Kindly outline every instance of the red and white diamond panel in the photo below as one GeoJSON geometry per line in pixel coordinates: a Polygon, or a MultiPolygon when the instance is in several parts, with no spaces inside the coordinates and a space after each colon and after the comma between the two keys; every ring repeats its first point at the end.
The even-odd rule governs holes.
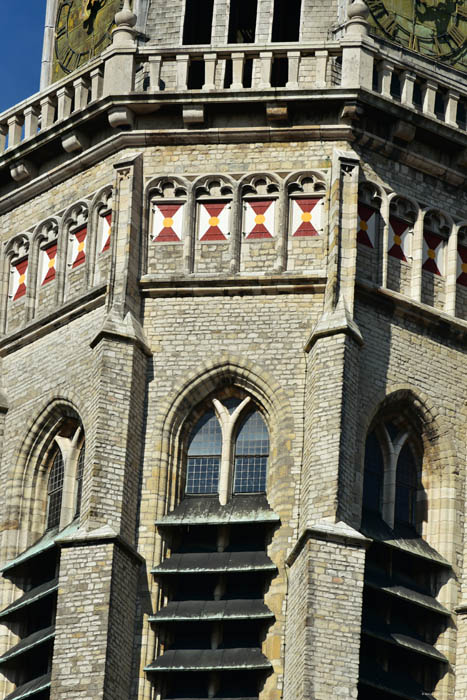
{"type": "Polygon", "coordinates": [[[390,216],[389,223],[389,231],[388,254],[402,261],[407,261],[407,259],[410,254],[410,238],[412,229],[410,224],[407,222],[394,216],[390,216]]]}
{"type": "Polygon", "coordinates": [[[86,256],[86,249],[87,227],[84,227],[73,233],[71,241],[72,250],[71,253],[72,267],[73,269],[79,266],[85,262],[86,256]]]}
{"type": "Polygon", "coordinates": [[[100,219],[99,238],[99,252],[102,253],[106,251],[110,248],[111,224],[111,219],[112,215],[110,213],[105,215],[101,215],[100,219]]]}
{"type": "Polygon", "coordinates": [[[199,203],[199,217],[198,232],[199,240],[205,242],[222,241],[227,240],[230,234],[230,201],[199,203]]]}
{"type": "Polygon", "coordinates": [[[13,301],[17,300],[26,294],[27,284],[28,262],[28,258],[23,259],[23,260],[12,265],[11,271],[10,288],[10,295],[13,301]]]}
{"type": "Polygon", "coordinates": [[[180,242],[182,238],[183,216],[185,204],[183,203],[162,204],[156,203],[153,208],[153,222],[152,239],[154,242],[169,243],[180,242]]]}
{"type": "Polygon", "coordinates": [[[444,239],[437,234],[425,230],[423,235],[424,239],[423,244],[423,262],[422,269],[437,275],[442,276],[444,273],[444,239]]]}
{"type": "Polygon", "coordinates": [[[310,197],[306,198],[298,198],[291,200],[292,206],[292,237],[306,237],[319,235],[322,229],[322,222],[324,201],[322,197],[310,197]]]}
{"type": "Polygon", "coordinates": [[[360,202],[358,204],[358,215],[359,219],[358,221],[357,242],[371,248],[375,248],[377,225],[377,219],[378,211],[360,202]]]}
{"type": "Polygon", "coordinates": [[[467,286],[467,246],[460,245],[458,246],[457,269],[457,283],[463,286],[467,286]]]}
{"type": "Polygon", "coordinates": [[[40,250],[39,268],[39,283],[41,286],[53,281],[56,275],[56,260],[57,244],[56,242],[43,249],[40,250]]]}
{"type": "Polygon", "coordinates": [[[257,239],[272,238],[275,233],[275,212],[276,200],[252,200],[244,202],[244,232],[247,239],[257,239]]]}

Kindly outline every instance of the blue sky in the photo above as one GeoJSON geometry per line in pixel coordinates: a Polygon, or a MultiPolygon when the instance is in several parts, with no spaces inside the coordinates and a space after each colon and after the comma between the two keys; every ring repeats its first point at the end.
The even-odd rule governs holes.
{"type": "Polygon", "coordinates": [[[23,99],[31,95],[39,89],[43,31],[45,16],[46,0],[0,0],[3,11],[2,38],[0,45],[1,84],[0,97],[0,112],[14,105],[23,99]]]}

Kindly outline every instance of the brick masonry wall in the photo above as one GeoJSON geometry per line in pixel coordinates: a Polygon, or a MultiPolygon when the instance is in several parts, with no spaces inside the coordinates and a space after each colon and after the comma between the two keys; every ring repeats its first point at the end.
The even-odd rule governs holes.
{"type": "Polygon", "coordinates": [[[291,567],[290,576],[290,599],[288,625],[289,633],[286,654],[286,680],[284,700],[328,700],[332,698],[355,698],[357,688],[362,596],[365,549],[314,538],[312,535],[291,567]]]}
{"type": "Polygon", "coordinates": [[[100,544],[100,545],[63,548],[61,553],[58,603],[57,608],[51,700],[58,700],[66,697],[72,700],[97,699],[112,696],[104,694],[104,684],[106,665],[106,655],[109,627],[109,611],[111,600],[113,549],[113,544],[100,544]]]}

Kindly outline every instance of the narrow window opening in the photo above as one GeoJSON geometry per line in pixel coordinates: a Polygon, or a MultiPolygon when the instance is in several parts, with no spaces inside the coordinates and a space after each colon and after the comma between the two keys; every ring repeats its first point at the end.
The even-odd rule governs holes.
{"type": "Polygon", "coordinates": [[[416,522],[416,518],[417,476],[417,472],[415,460],[411,448],[406,442],[400,453],[397,465],[396,480],[395,507],[395,521],[406,525],[415,526],[416,522]]]}
{"type": "Polygon", "coordinates": [[[214,0],[186,0],[186,5],[183,36],[183,44],[187,45],[198,44],[210,44],[211,40],[213,16],[213,4],[214,0]]]}
{"type": "Polygon", "coordinates": [[[257,0],[231,0],[230,5],[229,27],[228,34],[228,43],[253,43],[255,39],[257,12],[257,0]]]}
{"type": "Polygon", "coordinates": [[[266,425],[259,411],[255,411],[246,418],[239,431],[236,442],[235,451],[235,468],[234,493],[260,493],[266,491],[266,480],[267,462],[269,451],[269,438],[266,425]]]}
{"type": "Polygon", "coordinates": [[[384,467],[383,456],[378,438],[373,431],[367,438],[365,450],[363,497],[363,509],[374,512],[381,514],[382,495],[384,467]]]}
{"type": "Polygon", "coordinates": [[[274,0],[274,9],[272,33],[272,42],[294,42],[299,40],[300,30],[301,0],[274,0]]]}
{"type": "Polygon", "coordinates": [[[80,514],[82,495],[83,478],[85,457],[85,444],[83,444],[80,451],[78,459],[77,469],[76,484],[76,507],[75,516],[78,516],[80,514]]]}
{"type": "Polygon", "coordinates": [[[204,414],[195,427],[189,441],[187,465],[186,494],[214,494],[218,492],[219,473],[222,450],[222,436],[219,421],[212,410],[204,414]]]}
{"type": "Polygon", "coordinates": [[[50,472],[48,484],[48,498],[47,521],[47,529],[53,528],[59,525],[60,521],[62,498],[64,478],[64,460],[61,452],[58,448],[53,459],[52,467],[50,472]]]}

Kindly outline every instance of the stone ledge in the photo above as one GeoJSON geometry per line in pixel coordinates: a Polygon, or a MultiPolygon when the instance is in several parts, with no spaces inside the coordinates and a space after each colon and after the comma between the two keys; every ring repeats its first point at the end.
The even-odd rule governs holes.
{"type": "Polygon", "coordinates": [[[144,564],[145,560],[136,550],[136,549],[111,527],[108,524],[93,530],[79,529],[69,534],[59,535],[55,538],[55,544],[62,548],[69,547],[95,546],[95,545],[111,543],[118,545],[134,558],[140,564],[144,564]]]}
{"type": "Polygon", "coordinates": [[[467,322],[428,305],[416,301],[397,292],[361,281],[357,280],[356,284],[357,290],[373,302],[377,300],[380,302],[382,297],[386,302],[387,306],[391,312],[400,317],[408,317],[428,328],[433,329],[437,327],[444,338],[449,339],[450,335],[454,339],[464,342],[467,334],[467,322]]]}
{"type": "Polygon", "coordinates": [[[3,357],[21,348],[34,342],[38,339],[68,323],[78,317],[103,305],[105,301],[106,285],[100,285],[74,300],[64,304],[43,317],[34,319],[18,330],[4,336],[0,341],[0,357],[3,357]]]}
{"type": "Polygon", "coordinates": [[[256,295],[268,294],[315,293],[323,294],[327,277],[322,273],[315,276],[291,277],[284,275],[273,275],[250,277],[239,276],[235,277],[226,277],[221,274],[217,277],[187,276],[165,279],[147,274],[140,279],[140,287],[144,296],[153,298],[158,297],[181,296],[230,296],[243,294],[256,295]]]}
{"type": "Polygon", "coordinates": [[[372,541],[353,528],[341,521],[335,523],[328,521],[321,521],[304,528],[296,543],[287,557],[286,562],[287,566],[291,567],[309,539],[313,539],[326,541],[353,547],[364,548],[368,548],[372,541]]]}

